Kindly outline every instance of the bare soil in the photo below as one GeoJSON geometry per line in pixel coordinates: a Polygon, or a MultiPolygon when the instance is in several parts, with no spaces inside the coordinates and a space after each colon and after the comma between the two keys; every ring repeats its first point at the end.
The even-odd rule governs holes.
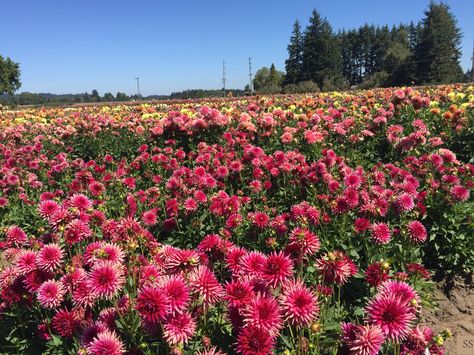
{"type": "Polygon", "coordinates": [[[445,280],[437,284],[433,294],[433,298],[436,304],[435,308],[423,310],[422,319],[422,324],[431,326],[437,333],[447,328],[453,333],[453,337],[446,342],[447,353],[456,355],[456,338],[459,336],[472,336],[474,340],[474,284],[471,275],[465,278],[457,277],[445,280]]]}

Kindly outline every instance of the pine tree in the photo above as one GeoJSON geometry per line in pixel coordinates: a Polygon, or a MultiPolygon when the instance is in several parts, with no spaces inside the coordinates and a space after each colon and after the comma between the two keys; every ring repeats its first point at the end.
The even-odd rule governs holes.
{"type": "Polygon", "coordinates": [[[416,70],[415,76],[417,83],[428,83],[433,84],[457,82],[462,80],[463,74],[460,64],[461,49],[460,51],[461,32],[457,26],[455,16],[451,13],[448,5],[441,3],[439,4],[432,1],[425,13],[425,17],[422,21],[422,26],[419,36],[419,40],[415,48],[414,59],[416,70]]]}
{"type": "Polygon", "coordinates": [[[274,85],[279,86],[280,82],[280,78],[276,70],[274,63],[272,63],[269,73],[269,80],[271,85],[274,85]]]}
{"type": "Polygon", "coordinates": [[[286,77],[285,78],[285,84],[298,83],[302,80],[302,73],[303,37],[301,32],[301,28],[300,24],[298,20],[296,20],[293,26],[293,31],[290,40],[290,42],[287,48],[289,57],[285,62],[286,77]]]}
{"type": "Polygon", "coordinates": [[[311,80],[322,87],[325,80],[331,80],[334,78],[340,79],[342,76],[342,71],[341,54],[338,40],[334,34],[331,26],[326,19],[322,19],[319,13],[314,9],[310,21],[310,22],[304,33],[303,44],[303,76],[304,80],[311,80]]]}

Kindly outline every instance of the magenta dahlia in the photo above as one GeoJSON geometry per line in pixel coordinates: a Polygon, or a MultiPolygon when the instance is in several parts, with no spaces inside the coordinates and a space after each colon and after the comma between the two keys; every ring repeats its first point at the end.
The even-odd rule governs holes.
{"type": "Polygon", "coordinates": [[[54,280],[50,280],[43,283],[37,290],[37,298],[41,305],[45,308],[55,308],[59,306],[63,300],[66,291],[63,284],[59,281],[54,280]]]}
{"type": "Polygon", "coordinates": [[[244,355],[267,355],[272,354],[275,344],[275,339],[266,331],[260,328],[251,326],[243,327],[238,336],[236,347],[237,353],[244,355]]]}
{"type": "Polygon", "coordinates": [[[307,326],[312,322],[319,312],[319,307],[316,295],[299,281],[293,281],[286,284],[280,297],[280,305],[284,319],[292,325],[301,326],[307,326]]]}
{"type": "Polygon", "coordinates": [[[366,307],[366,311],[368,320],[371,324],[379,326],[386,337],[392,341],[399,342],[404,339],[408,335],[413,321],[415,317],[412,311],[405,301],[398,297],[395,297],[391,295],[381,294],[371,300],[366,307]]]}

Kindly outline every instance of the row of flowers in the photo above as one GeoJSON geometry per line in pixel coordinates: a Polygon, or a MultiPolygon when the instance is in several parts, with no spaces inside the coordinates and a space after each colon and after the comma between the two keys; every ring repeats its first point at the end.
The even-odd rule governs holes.
{"type": "Polygon", "coordinates": [[[439,334],[418,322],[422,309],[429,302],[430,266],[436,272],[468,270],[473,260],[459,252],[471,243],[468,234],[474,166],[457,157],[449,148],[463,132],[469,131],[473,116],[473,87],[444,86],[420,89],[407,88],[348,93],[252,98],[248,99],[2,112],[0,118],[0,241],[0,346],[12,352],[118,354],[185,353],[213,354],[328,353],[375,354],[384,351],[406,354],[443,353],[443,341],[450,336],[449,330],[439,334]],[[460,213],[463,222],[454,233],[461,237],[455,242],[438,233],[440,222],[445,230],[455,228],[444,221],[460,213]]]}

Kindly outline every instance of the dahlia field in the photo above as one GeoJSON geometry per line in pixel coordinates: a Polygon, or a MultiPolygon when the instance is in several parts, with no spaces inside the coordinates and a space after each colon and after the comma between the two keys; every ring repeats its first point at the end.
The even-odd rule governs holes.
{"type": "Polygon", "coordinates": [[[108,106],[11,110],[0,111],[0,353],[15,354],[365,354],[443,354],[450,330],[437,333],[419,320],[423,308],[435,306],[430,296],[434,282],[448,275],[472,273],[474,265],[474,178],[474,86],[445,86],[218,100],[148,103],[108,106]]]}

